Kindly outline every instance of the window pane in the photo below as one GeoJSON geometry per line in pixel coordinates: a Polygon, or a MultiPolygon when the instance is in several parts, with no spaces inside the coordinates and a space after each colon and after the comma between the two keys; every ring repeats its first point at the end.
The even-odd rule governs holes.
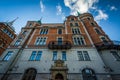
{"type": "Polygon", "coordinates": [[[62,29],[58,29],[58,34],[62,34],[62,29]]]}
{"type": "Polygon", "coordinates": [[[74,45],[78,45],[77,40],[78,39],[74,38],[74,45]]]}
{"type": "Polygon", "coordinates": [[[58,38],[58,45],[62,45],[62,38],[58,38]]]}
{"type": "Polygon", "coordinates": [[[83,51],[84,57],[87,62],[88,60],[89,62],[90,58],[87,51],[83,51]]]}
{"type": "Polygon", "coordinates": [[[39,43],[39,45],[42,45],[43,43],[43,38],[41,36],[39,43]]]}
{"type": "Polygon", "coordinates": [[[53,60],[57,60],[57,51],[53,51],[53,60]]]}
{"type": "Polygon", "coordinates": [[[80,61],[84,61],[84,57],[83,56],[82,51],[78,51],[78,58],[80,61]]]}
{"type": "Polygon", "coordinates": [[[75,26],[78,26],[78,23],[75,23],[75,26]]]}
{"type": "Polygon", "coordinates": [[[81,45],[84,45],[85,44],[83,38],[81,36],[80,41],[81,39],[81,45]]]}
{"type": "Polygon", "coordinates": [[[71,22],[70,24],[71,28],[73,25],[71,22]]]}
{"type": "Polygon", "coordinates": [[[8,52],[4,58],[3,60],[6,61],[8,61],[13,53],[13,51],[8,51],[8,52]]]}
{"type": "Polygon", "coordinates": [[[112,55],[116,58],[116,60],[120,61],[120,55],[115,51],[111,51],[112,55]]]}
{"type": "Polygon", "coordinates": [[[20,45],[20,40],[17,40],[14,45],[16,46],[20,45]]]}
{"type": "Polygon", "coordinates": [[[36,55],[36,51],[33,51],[29,60],[35,60],[36,55]]]}
{"type": "Polygon", "coordinates": [[[96,34],[101,34],[101,32],[97,29],[94,30],[98,33],[96,34]]]}
{"type": "Polygon", "coordinates": [[[40,38],[37,38],[36,45],[39,45],[39,42],[40,38]]]}
{"type": "Polygon", "coordinates": [[[37,61],[41,59],[42,51],[38,51],[36,58],[37,61]]]}
{"type": "Polygon", "coordinates": [[[66,51],[62,51],[62,60],[66,61],[66,51]]]}
{"type": "Polygon", "coordinates": [[[43,43],[44,46],[46,43],[46,38],[44,38],[43,43]]]}

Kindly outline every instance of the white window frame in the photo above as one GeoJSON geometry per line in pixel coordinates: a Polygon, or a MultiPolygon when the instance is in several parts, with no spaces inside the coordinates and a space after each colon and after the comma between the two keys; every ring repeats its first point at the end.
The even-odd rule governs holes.
{"type": "Polygon", "coordinates": [[[78,60],[81,61],[90,61],[90,57],[88,51],[77,51],[78,60]],[[86,53],[84,52],[87,52],[87,56],[86,58],[86,53]]]}
{"type": "Polygon", "coordinates": [[[3,61],[7,61],[10,60],[11,57],[13,53],[13,51],[8,51],[4,58],[3,57],[3,61]]]}
{"type": "Polygon", "coordinates": [[[86,45],[86,43],[85,40],[83,36],[73,36],[73,43],[74,43],[74,45],[86,45]],[[77,39],[79,39],[80,42],[80,44],[79,44],[77,39]],[[75,44],[75,41],[74,38],[76,38],[76,41],[77,41],[75,44]],[[82,38],[83,41],[83,43],[82,43],[81,38],[82,38]],[[83,44],[83,43],[85,43],[83,44]],[[76,44],[77,43],[77,44],[76,44]]]}
{"type": "Polygon", "coordinates": [[[46,45],[47,39],[47,37],[37,37],[35,43],[33,44],[37,45],[41,45],[42,47],[42,45],[46,45]],[[37,44],[37,42],[38,42],[38,43],[37,44]]]}
{"type": "Polygon", "coordinates": [[[40,31],[40,35],[43,35],[48,34],[48,28],[41,28],[40,31]]]}
{"type": "Polygon", "coordinates": [[[32,51],[31,55],[30,56],[29,61],[40,61],[41,60],[42,52],[43,51],[32,51]],[[33,52],[35,52],[34,57],[33,56],[33,52]],[[39,58],[39,59],[38,60],[38,58],[39,58]]]}

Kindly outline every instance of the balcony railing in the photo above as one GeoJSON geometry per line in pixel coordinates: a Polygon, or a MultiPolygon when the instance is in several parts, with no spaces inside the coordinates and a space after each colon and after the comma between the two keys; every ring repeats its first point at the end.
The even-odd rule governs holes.
{"type": "Polygon", "coordinates": [[[71,49],[72,46],[70,41],[60,41],[62,42],[54,41],[50,41],[48,45],[48,48],[51,49],[71,49]]]}
{"type": "Polygon", "coordinates": [[[115,49],[120,50],[120,41],[109,41],[105,43],[104,42],[96,43],[95,45],[98,50],[113,49],[115,49]]]}

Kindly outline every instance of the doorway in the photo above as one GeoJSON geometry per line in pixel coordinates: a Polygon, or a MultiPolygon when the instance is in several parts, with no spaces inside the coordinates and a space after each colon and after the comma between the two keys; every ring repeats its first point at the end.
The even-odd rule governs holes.
{"type": "Polygon", "coordinates": [[[63,75],[59,73],[57,75],[56,73],[55,80],[64,80],[63,75]]]}

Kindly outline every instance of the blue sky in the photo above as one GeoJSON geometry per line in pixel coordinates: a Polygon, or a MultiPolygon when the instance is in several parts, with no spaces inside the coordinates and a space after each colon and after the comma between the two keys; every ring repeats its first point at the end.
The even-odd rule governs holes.
{"type": "Polygon", "coordinates": [[[14,23],[13,25],[17,34],[20,32],[21,28],[25,26],[28,20],[29,21],[36,21],[40,19],[42,16],[42,23],[63,23],[64,20],[66,16],[72,15],[76,15],[76,14],[78,10],[81,14],[87,12],[91,13],[94,17],[95,19],[102,28],[111,39],[114,40],[120,41],[120,22],[120,4],[119,0],[1,0],[0,3],[0,22],[12,21],[13,20],[18,17],[19,17],[14,23]]]}

